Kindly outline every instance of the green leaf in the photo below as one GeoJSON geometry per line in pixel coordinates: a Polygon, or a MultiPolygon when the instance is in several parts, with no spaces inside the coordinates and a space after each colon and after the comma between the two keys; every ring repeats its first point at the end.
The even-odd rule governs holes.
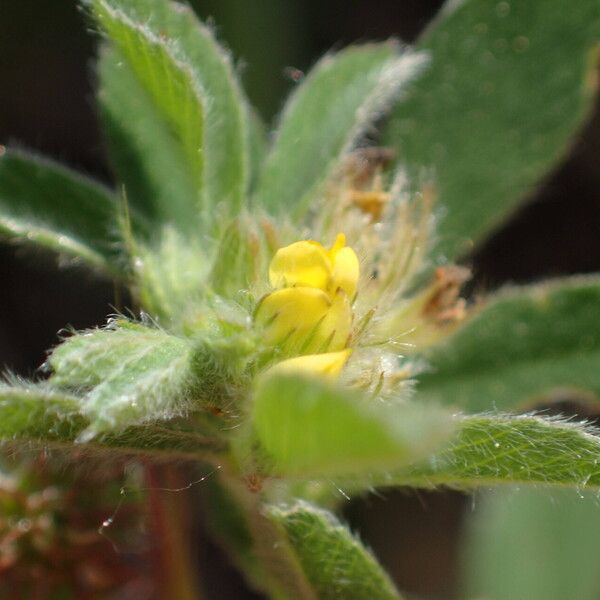
{"type": "Polygon", "coordinates": [[[105,330],[95,330],[69,338],[53,351],[48,362],[53,371],[51,383],[56,386],[77,390],[85,394],[82,403],[82,412],[91,419],[90,436],[102,431],[121,430],[126,426],[152,420],[159,420],[181,415],[189,410],[193,401],[190,395],[193,379],[193,347],[190,342],[170,335],[158,329],[117,320],[105,330]]]}
{"type": "Polygon", "coordinates": [[[252,416],[256,434],[274,473],[294,477],[311,477],[361,473],[406,465],[425,456],[449,438],[453,428],[449,414],[429,406],[403,405],[390,406],[314,379],[279,375],[265,378],[259,385],[255,395],[252,416]]]}
{"type": "Polygon", "coordinates": [[[120,274],[122,265],[119,264],[119,232],[118,203],[110,191],[95,182],[54,163],[20,151],[7,150],[0,145],[0,236],[26,242],[32,242],[75,260],[81,260],[86,264],[111,275],[120,274]]]}
{"type": "MultiPolygon", "coordinates": [[[[164,117],[178,131],[180,139],[199,124],[196,134],[203,139],[193,141],[192,161],[198,157],[198,149],[203,153],[202,176],[202,188],[205,217],[217,207],[231,207],[237,212],[244,201],[249,182],[250,118],[250,109],[241,91],[228,54],[220,47],[209,29],[199,22],[190,8],[163,0],[99,0],[96,5],[111,10],[129,25],[144,31],[144,46],[149,41],[160,41],[172,58],[186,73],[186,85],[194,89],[202,104],[204,125],[194,120],[184,123],[184,116],[164,110],[164,86],[159,77],[167,75],[166,83],[172,75],[170,70],[161,73],[161,67],[153,63],[156,59],[156,53],[148,54],[144,63],[132,46],[123,37],[123,32],[110,29],[110,34],[164,117]],[[148,76],[148,71],[158,69],[154,76],[148,76]]],[[[123,121],[133,115],[122,112],[113,104],[113,114],[123,121]]],[[[152,157],[145,157],[147,150],[139,148],[141,162],[152,161],[152,157]]],[[[141,43],[138,35],[134,43],[141,43]]],[[[194,166],[190,173],[197,172],[194,166]]]]}
{"type": "Polygon", "coordinates": [[[371,485],[406,485],[416,487],[429,487],[442,486],[463,489],[502,484],[543,484],[583,488],[600,488],[600,440],[597,436],[597,431],[584,424],[534,416],[481,416],[463,417],[457,437],[448,448],[430,458],[427,462],[414,468],[372,480],[371,485]]]}
{"type": "Polygon", "coordinates": [[[600,510],[596,496],[583,495],[570,490],[509,490],[505,493],[497,492],[478,498],[476,511],[469,524],[466,551],[466,579],[470,598],[493,598],[497,600],[512,600],[516,598],[531,600],[562,600],[566,598],[581,600],[594,600],[600,597],[600,572],[597,567],[600,550],[600,510]]]}
{"type": "Polygon", "coordinates": [[[198,211],[203,203],[205,149],[204,144],[205,110],[206,96],[191,67],[173,44],[158,35],[148,27],[134,20],[118,7],[118,3],[111,0],[93,0],[93,11],[100,25],[119,51],[119,56],[125,61],[149,95],[158,114],[168,126],[185,160],[186,168],[196,193],[185,206],[179,201],[178,208],[185,209],[186,215],[180,215],[176,224],[186,232],[198,225],[198,211]]]}
{"type": "Polygon", "coordinates": [[[82,396],[82,413],[90,419],[91,425],[82,440],[90,439],[99,432],[122,431],[125,427],[187,415],[194,411],[198,413],[217,407],[230,407],[237,399],[244,384],[245,349],[237,339],[229,340],[202,338],[191,339],[173,336],[154,326],[117,319],[104,328],[73,335],[53,350],[48,360],[48,366],[52,371],[51,384],[62,389],[73,390],[82,396]]]}
{"type": "Polygon", "coordinates": [[[414,74],[423,61],[421,56],[408,53],[401,54],[393,42],[382,44],[372,44],[348,48],[334,55],[326,55],[314,68],[289,99],[283,111],[273,146],[266,159],[255,197],[256,204],[264,206],[271,211],[302,215],[323,184],[339,165],[344,155],[351,150],[377,117],[381,115],[397,97],[402,87],[414,74]]]}
{"type": "Polygon", "coordinates": [[[80,402],[77,397],[53,390],[46,386],[36,386],[16,381],[8,383],[0,383],[0,441],[27,441],[42,440],[46,441],[65,440],[72,440],[82,429],[86,421],[79,413],[80,402]]]}
{"type": "Polygon", "coordinates": [[[268,515],[277,524],[298,560],[315,596],[322,600],[343,598],[349,600],[379,599],[384,600],[399,599],[399,595],[389,578],[369,551],[331,513],[304,502],[298,502],[288,507],[268,507],[268,515]]]}
{"type": "Polygon", "coordinates": [[[194,223],[196,218],[196,207],[194,201],[198,194],[193,178],[190,174],[180,141],[174,136],[171,129],[130,67],[114,49],[104,48],[100,56],[98,67],[100,86],[98,98],[110,160],[119,180],[123,185],[128,204],[143,213],[155,227],[165,223],[194,223]]]}
{"type": "Polygon", "coordinates": [[[554,391],[558,400],[571,395],[578,400],[586,399],[592,394],[600,394],[600,322],[597,315],[600,302],[600,279],[593,277],[581,277],[507,291],[490,299],[452,336],[429,355],[430,371],[419,376],[416,402],[425,399],[457,406],[469,412],[521,410],[529,404],[552,401],[554,391]]]}
{"type": "Polygon", "coordinates": [[[504,2],[467,1],[449,2],[437,21],[425,34],[416,48],[431,52],[431,65],[395,109],[384,143],[398,148],[398,157],[416,179],[432,170],[440,205],[436,251],[450,259],[466,252],[500,225],[567,151],[576,133],[591,112],[596,88],[593,72],[595,55],[592,50],[600,38],[600,9],[596,0],[583,0],[577,4],[577,10],[565,10],[564,0],[504,2]]]}
{"type": "Polygon", "coordinates": [[[264,0],[252,4],[251,11],[246,0],[192,0],[191,4],[203,18],[214,20],[223,39],[227,40],[236,55],[241,56],[248,67],[243,73],[244,85],[262,115],[268,117],[274,114],[281,106],[281,99],[290,86],[289,81],[281,75],[286,65],[294,65],[306,59],[309,47],[307,43],[309,12],[303,3],[275,0],[264,0]],[[259,33],[268,31],[268,37],[259,33]]]}
{"type": "Polygon", "coordinates": [[[268,261],[265,245],[259,231],[251,220],[238,218],[223,228],[223,232],[216,251],[211,271],[211,282],[215,291],[225,297],[234,298],[240,295],[240,290],[246,290],[255,288],[257,283],[263,281],[268,268],[268,261]]]}
{"type": "MultiPolygon", "coordinates": [[[[128,455],[137,455],[146,456],[157,461],[178,459],[190,461],[213,462],[218,461],[227,449],[227,445],[224,440],[214,435],[214,431],[203,431],[199,428],[192,429],[187,426],[180,426],[176,420],[160,423],[147,423],[137,426],[131,426],[119,432],[107,432],[98,434],[92,440],[88,439],[85,444],[80,444],[76,447],[81,450],[86,450],[93,454],[110,452],[128,455]]],[[[84,437],[89,437],[89,429],[82,431],[84,437]]],[[[74,441],[81,441],[81,435],[74,441]]]]}
{"type": "MultiPolygon", "coordinates": [[[[83,402],[81,398],[44,384],[36,384],[15,380],[0,384],[0,443],[4,445],[15,443],[22,447],[25,442],[52,447],[76,449],[74,445],[89,425],[89,421],[81,412],[83,402]]],[[[93,454],[111,452],[123,455],[142,455],[160,460],[165,459],[207,460],[225,450],[226,444],[208,431],[203,432],[200,427],[191,428],[173,421],[159,424],[148,423],[138,427],[129,427],[117,433],[107,433],[96,436],[92,442],[75,446],[79,453],[86,452],[93,454]]]]}
{"type": "Polygon", "coordinates": [[[172,227],[164,227],[154,244],[149,246],[141,245],[137,248],[136,260],[134,262],[138,296],[140,303],[154,318],[159,318],[162,325],[175,328],[191,314],[198,313],[202,296],[206,293],[207,272],[210,267],[208,258],[199,238],[187,238],[172,227]]]}

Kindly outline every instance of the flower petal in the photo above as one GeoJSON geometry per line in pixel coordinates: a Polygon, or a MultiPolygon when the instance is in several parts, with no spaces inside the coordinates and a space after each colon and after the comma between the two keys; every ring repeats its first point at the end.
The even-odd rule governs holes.
{"type": "Polygon", "coordinates": [[[346,246],[346,236],[342,233],[338,233],[336,237],[335,241],[331,248],[329,249],[328,253],[333,264],[334,260],[335,262],[335,257],[340,250],[346,246]]]}
{"type": "Polygon", "coordinates": [[[359,276],[359,261],[353,249],[349,247],[343,247],[336,254],[334,260],[333,274],[331,286],[335,292],[340,287],[352,301],[356,293],[359,276]]]}
{"type": "Polygon", "coordinates": [[[347,349],[339,351],[321,354],[304,355],[279,362],[268,370],[269,373],[292,373],[311,374],[325,376],[332,378],[336,378],[344,367],[352,351],[351,349],[347,349]]]}
{"type": "Polygon", "coordinates": [[[263,328],[262,334],[264,343],[271,345],[284,345],[287,350],[301,352],[314,336],[320,324],[326,316],[332,305],[331,301],[326,293],[319,289],[308,287],[294,287],[279,290],[265,296],[259,304],[255,314],[255,320],[258,326],[263,328]]]}
{"type": "Polygon", "coordinates": [[[269,277],[271,285],[276,288],[298,286],[311,287],[326,290],[331,280],[332,272],[332,264],[328,254],[321,244],[311,241],[300,241],[279,249],[273,258],[269,268],[269,277]]]}
{"type": "Polygon", "coordinates": [[[335,295],[332,299],[331,306],[320,323],[311,341],[307,346],[305,351],[306,353],[317,352],[329,352],[341,350],[347,346],[351,331],[353,318],[353,312],[347,295],[342,289],[338,289],[335,295]]]}

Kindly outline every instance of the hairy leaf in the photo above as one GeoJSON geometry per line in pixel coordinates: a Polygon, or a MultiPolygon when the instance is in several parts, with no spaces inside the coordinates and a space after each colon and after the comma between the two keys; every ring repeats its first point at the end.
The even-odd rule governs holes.
{"type": "Polygon", "coordinates": [[[114,49],[105,47],[101,53],[98,68],[100,83],[98,99],[104,126],[104,132],[112,165],[123,187],[128,204],[143,213],[155,227],[165,223],[194,223],[195,203],[198,193],[188,167],[181,143],[173,134],[170,125],[162,116],[148,93],[131,68],[114,49]]]}
{"type": "MultiPolygon", "coordinates": [[[[34,384],[18,381],[0,384],[0,444],[14,443],[21,445],[26,442],[52,447],[76,448],[73,445],[90,424],[88,418],[82,414],[82,398],[44,384],[34,384]]],[[[96,436],[92,442],[76,446],[79,452],[87,451],[91,454],[108,453],[127,455],[141,454],[156,459],[184,458],[190,460],[204,460],[225,450],[225,443],[213,436],[211,430],[203,432],[201,427],[185,427],[174,421],[157,424],[150,423],[137,427],[129,427],[117,433],[107,433],[96,436]]]]}
{"type": "Polygon", "coordinates": [[[225,203],[237,209],[241,206],[248,186],[248,128],[246,107],[229,54],[218,44],[211,30],[200,22],[189,7],[164,0],[119,0],[118,4],[124,11],[157,35],[172,42],[182,60],[189,68],[206,96],[204,126],[204,203],[212,209],[220,203],[225,203]]]}
{"type": "Polygon", "coordinates": [[[240,294],[240,290],[248,290],[254,284],[264,280],[267,269],[268,261],[262,236],[250,220],[246,219],[236,219],[223,228],[223,232],[216,251],[211,271],[211,282],[215,291],[225,297],[233,298],[240,294]]]}
{"type": "Polygon", "coordinates": [[[11,383],[0,383],[0,441],[37,440],[71,440],[81,431],[85,423],[85,419],[79,414],[80,402],[77,397],[53,390],[49,387],[29,385],[18,382],[11,383]]]}
{"type": "Polygon", "coordinates": [[[324,182],[340,164],[341,159],[357,142],[360,137],[389,106],[423,61],[423,57],[406,52],[402,55],[392,42],[351,47],[334,55],[325,55],[292,95],[283,110],[273,147],[267,156],[257,189],[255,202],[274,212],[302,215],[324,182]]]}
{"type": "Polygon", "coordinates": [[[128,425],[180,415],[189,409],[192,402],[190,392],[194,378],[192,366],[193,348],[189,341],[169,335],[161,330],[117,320],[111,327],[73,336],[54,349],[48,361],[53,373],[51,380],[53,385],[77,390],[85,394],[82,404],[82,412],[91,419],[90,435],[101,431],[120,430],[128,425]]]}
{"type": "Polygon", "coordinates": [[[298,502],[290,506],[278,506],[268,507],[268,515],[278,526],[289,544],[317,598],[324,600],[342,598],[349,600],[378,599],[396,599],[400,597],[389,578],[371,554],[349,530],[337,520],[333,514],[305,502],[298,502]]]}
{"type": "Polygon", "coordinates": [[[168,126],[185,160],[186,168],[196,194],[185,204],[179,201],[176,206],[182,212],[176,216],[176,224],[185,231],[189,231],[199,224],[198,212],[203,203],[205,150],[204,137],[206,95],[191,66],[174,45],[147,26],[132,19],[130,15],[119,8],[119,2],[112,0],[93,0],[93,12],[101,26],[118,50],[120,58],[124,60],[150,97],[158,115],[168,126]]]}
{"type": "Polygon", "coordinates": [[[522,416],[482,416],[462,417],[458,436],[447,448],[416,467],[371,481],[376,485],[405,485],[417,487],[447,486],[462,489],[503,484],[543,484],[565,486],[581,489],[587,487],[600,488],[600,441],[595,430],[578,423],[526,415],[522,416]]]}
{"type": "Polygon", "coordinates": [[[20,151],[7,150],[0,145],[0,236],[26,242],[32,242],[112,275],[119,274],[123,265],[119,264],[119,231],[118,202],[109,190],[87,178],[54,163],[20,151]]]}
{"type": "MultiPolygon", "coordinates": [[[[116,453],[128,455],[139,455],[146,456],[157,461],[179,459],[191,461],[210,462],[214,461],[228,449],[224,440],[214,435],[213,431],[208,430],[204,432],[198,428],[192,430],[187,427],[180,427],[176,421],[158,423],[149,423],[142,425],[128,427],[122,431],[101,433],[77,447],[83,450],[89,450],[90,454],[99,453],[116,453]]],[[[84,439],[90,431],[84,432],[84,439]]]]}
{"type": "Polygon", "coordinates": [[[137,293],[141,304],[150,314],[161,320],[161,324],[175,327],[199,310],[200,300],[205,293],[207,274],[210,265],[205,251],[197,238],[187,238],[172,227],[164,227],[153,245],[140,245],[137,249],[135,268],[137,284],[137,293]]]}
{"type": "Polygon", "coordinates": [[[50,381],[52,385],[78,392],[82,397],[82,412],[92,421],[86,439],[99,432],[120,431],[128,426],[163,420],[217,407],[225,409],[238,400],[240,390],[246,383],[243,377],[245,365],[245,348],[237,339],[229,340],[207,337],[186,338],[174,336],[154,326],[122,320],[113,320],[108,327],[73,335],[54,349],[48,360],[48,365],[53,372],[50,381]]]}
{"type": "MultiPolygon", "coordinates": [[[[249,159],[251,136],[251,110],[240,88],[228,54],[220,47],[209,29],[199,22],[190,8],[164,0],[106,0],[114,8],[119,8],[133,23],[142,24],[148,34],[165,42],[177,61],[187,69],[203,94],[204,121],[203,140],[203,198],[205,210],[213,211],[217,206],[232,207],[235,211],[242,205],[249,183],[250,174],[249,159]]],[[[113,102],[113,114],[123,120],[136,117],[121,110],[113,102]]],[[[153,157],[147,157],[142,146],[138,155],[141,163],[153,162],[153,157]]],[[[162,153],[163,149],[159,147],[157,152],[162,153]]]]}
{"type": "Polygon", "coordinates": [[[430,371],[420,375],[416,400],[425,399],[458,406],[469,412],[522,410],[529,403],[568,399],[586,400],[591,393],[600,395],[600,322],[597,315],[600,302],[600,280],[595,277],[581,277],[507,291],[491,298],[447,341],[433,350],[429,357],[430,371]]]}
{"type": "Polygon", "coordinates": [[[565,598],[576,598],[580,600],[594,600],[600,596],[600,572],[597,567],[600,550],[600,508],[596,495],[583,494],[570,490],[497,490],[478,499],[476,512],[470,520],[467,537],[465,575],[469,598],[493,598],[497,600],[511,600],[515,598],[526,598],[530,600],[561,600],[565,598]]]}
{"type": "Polygon", "coordinates": [[[319,381],[297,376],[274,376],[262,381],[255,394],[252,417],[257,436],[275,473],[289,476],[308,477],[343,474],[357,474],[405,465],[425,456],[449,438],[453,428],[450,415],[428,406],[405,405],[389,406],[361,396],[351,391],[331,386],[319,381]]]}
{"type": "Polygon", "coordinates": [[[577,10],[566,10],[563,0],[504,2],[483,2],[479,0],[467,0],[463,2],[449,2],[417,46],[431,54],[431,66],[397,105],[384,143],[398,148],[398,157],[415,177],[433,176],[440,204],[436,252],[451,258],[464,253],[499,226],[566,152],[575,134],[591,111],[596,87],[593,71],[596,54],[591,51],[600,39],[600,9],[596,0],[583,0],[577,4],[577,10]]]}

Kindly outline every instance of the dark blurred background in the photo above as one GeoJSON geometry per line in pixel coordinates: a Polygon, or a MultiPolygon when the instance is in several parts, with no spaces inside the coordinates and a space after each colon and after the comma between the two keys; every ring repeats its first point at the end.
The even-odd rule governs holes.
{"type": "MultiPolygon", "coordinates": [[[[94,103],[94,55],[96,38],[75,0],[0,0],[0,144],[22,146],[51,156],[106,182],[111,181],[99,132],[94,103]]],[[[202,18],[212,18],[221,40],[226,42],[237,58],[249,95],[267,120],[276,114],[287,91],[293,86],[292,69],[307,70],[324,51],[352,42],[399,37],[408,43],[416,38],[442,4],[437,0],[329,0],[259,0],[198,0],[193,3],[202,18]]],[[[475,269],[475,291],[557,275],[600,270],[600,110],[594,116],[578,137],[570,153],[531,197],[529,204],[468,261],[475,269]]],[[[113,301],[112,285],[75,269],[60,270],[53,258],[9,245],[0,245],[0,364],[23,375],[32,375],[44,359],[46,349],[56,343],[58,330],[66,325],[83,328],[103,323],[113,301]]],[[[471,500],[459,494],[447,492],[421,493],[400,491],[367,498],[348,507],[347,516],[395,576],[401,588],[425,598],[452,598],[456,593],[461,519],[470,510],[471,500]]],[[[227,575],[231,587],[225,596],[215,592],[212,598],[242,597],[241,584],[233,575],[227,575]]],[[[226,568],[218,557],[207,583],[214,588],[226,568]]],[[[204,557],[217,552],[212,546],[205,546],[204,557]]]]}

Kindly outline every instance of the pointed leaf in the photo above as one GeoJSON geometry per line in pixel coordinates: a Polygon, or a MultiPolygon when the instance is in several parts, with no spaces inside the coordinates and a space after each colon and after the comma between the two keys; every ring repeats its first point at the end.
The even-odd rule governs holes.
{"type": "Polygon", "coordinates": [[[457,437],[448,448],[430,458],[427,462],[414,468],[370,481],[371,485],[406,485],[416,487],[448,486],[453,488],[464,489],[504,484],[541,484],[565,486],[581,489],[587,487],[600,489],[600,440],[596,430],[584,424],[534,416],[501,416],[463,417],[457,437]]]}
{"type": "Polygon", "coordinates": [[[272,211],[289,214],[292,209],[295,215],[302,215],[321,186],[339,165],[344,154],[350,151],[374,120],[384,112],[423,62],[423,57],[406,52],[402,55],[393,42],[382,44],[373,44],[348,48],[334,55],[326,55],[314,68],[289,99],[282,114],[273,146],[266,159],[255,197],[256,203],[272,211]]]}
{"type": "Polygon", "coordinates": [[[164,223],[180,223],[193,221],[196,210],[195,203],[198,193],[194,180],[187,165],[182,145],[144,87],[131,68],[113,48],[104,48],[100,56],[98,67],[100,86],[98,98],[111,162],[124,189],[128,204],[141,212],[156,227],[164,223]]]}
{"type": "Polygon", "coordinates": [[[496,490],[478,499],[475,515],[470,518],[466,543],[466,579],[469,593],[463,597],[502,600],[521,598],[529,600],[561,600],[575,597],[579,600],[594,600],[600,597],[600,572],[597,567],[600,550],[600,510],[596,495],[576,493],[572,490],[515,490],[496,490]]]}
{"type": "Polygon", "coordinates": [[[34,243],[113,275],[119,273],[122,267],[119,263],[119,241],[118,202],[110,191],[97,183],[54,163],[20,151],[7,150],[0,146],[0,235],[9,239],[34,243]]]}
{"type": "MultiPolygon", "coordinates": [[[[203,202],[205,211],[212,211],[217,205],[230,206],[236,211],[242,205],[249,182],[250,109],[241,91],[228,54],[219,46],[210,30],[199,22],[190,8],[164,0],[106,0],[106,5],[119,10],[132,23],[142,27],[150,38],[159,39],[164,42],[175,60],[188,72],[200,93],[204,111],[204,130],[199,130],[203,137],[201,146],[203,154],[203,202]]],[[[128,50],[121,45],[121,49],[136,74],[159,107],[161,103],[157,90],[153,89],[156,79],[148,80],[144,74],[150,64],[140,65],[137,57],[127,54],[128,50]]],[[[112,114],[128,128],[126,120],[129,116],[113,102],[112,114]]],[[[146,156],[148,151],[138,144],[140,164],[154,161],[152,157],[146,156]]],[[[190,121],[189,126],[193,130],[195,123],[190,121]]]]}
{"type": "Polygon", "coordinates": [[[204,158],[205,94],[191,67],[175,46],[143,24],[134,20],[111,0],[93,0],[93,12],[100,25],[117,48],[121,58],[130,68],[149,95],[158,113],[170,129],[185,160],[186,168],[195,190],[195,194],[188,204],[178,203],[178,207],[185,211],[187,219],[178,214],[177,225],[187,232],[199,223],[198,212],[203,203],[204,175],[204,158]]]}
{"type": "Polygon", "coordinates": [[[398,148],[398,157],[417,178],[424,170],[432,172],[440,205],[436,251],[450,259],[464,253],[503,223],[530,191],[566,153],[576,133],[591,113],[597,80],[593,72],[597,55],[593,50],[600,39],[600,8],[596,0],[583,0],[577,3],[577,10],[565,10],[564,0],[503,2],[449,1],[437,20],[424,35],[417,47],[430,52],[431,66],[398,104],[383,143],[398,148]]]}
{"type": "Polygon", "coordinates": [[[457,406],[469,412],[522,410],[529,404],[572,396],[579,401],[600,394],[600,323],[597,310],[600,305],[600,280],[595,277],[580,277],[507,291],[489,299],[451,338],[430,353],[430,370],[419,377],[416,402],[425,399],[457,406]]]}
{"type": "Polygon", "coordinates": [[[301,566],[306,578],[314,591],[314,596],[323,600],[343,598],[349,600],[362,600],[367,598],[375,600],[398,600],[400,597],[392,582],[373,556],[347,528],[338,521],[332,513],[316,507],[305,502],[298,502],[290,507],[268,507],[268,514],[281,530],[301,566]]]}
{"type": "Polygon", "coordinates": [[[331,386],[324,382],[297,376],[272,376],[262,381],[255,394],[252,417],[257,436],[275,473],[288,476],[310,477],[343,474],[356,474],[408,464],[425,456],[449,438],[452,428],[450,416],[432,407],[408,405],[389,406],[361,396],[350,390],[331,386]]]}

